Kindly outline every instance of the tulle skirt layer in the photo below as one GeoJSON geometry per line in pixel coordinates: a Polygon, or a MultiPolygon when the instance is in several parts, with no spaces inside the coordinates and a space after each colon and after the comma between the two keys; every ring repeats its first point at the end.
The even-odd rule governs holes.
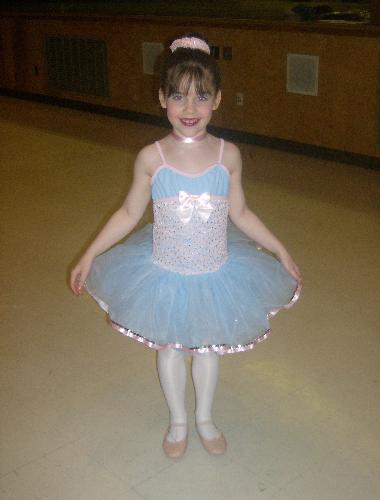
{"type": "Polygon", "coordinates": [[[298,284],[276,259],[257,249],[255,244],[233,226],[228,229],[228,260],[217,272],[192,275],[185,275],[163,269],[152,261],[152,226],[148,225],[127,239],[125,243],[120,244],[96,258],[86,283],[87,290],[108,314],[113,327],[125,335],[135,339],[154,349],[170,347],[198,353],[214,351],[220,354],[230,353],[248,350],[268,336],[270,332],[269,319],[281,309],[289,307],[297,300],[299,293],[298,284]]]}

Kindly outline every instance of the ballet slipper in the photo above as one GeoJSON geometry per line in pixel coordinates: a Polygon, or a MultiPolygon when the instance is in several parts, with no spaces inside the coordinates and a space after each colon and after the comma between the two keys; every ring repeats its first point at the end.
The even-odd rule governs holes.
{"type": "Polygon", "coordinates": [[[170,426],[164,437],[162,446],[165,453],[169,458],[181,458],[184,454],[186,450],[187,446],[187,436],[182,441],[176,441],[172,442],[167,439],[170,429],[170,427],[187,427],[187,423],[175,423],[170,425],[170,426]]]}
{"type": "Polygon", "coordinates": [[[210,424],[214,425],[212,421],[206,421],[202,422],[196,422],[197,431],[203,446],[209,454],[214,455],[221,455],[225,453],[227,444],[224,436],[222,432],[217,438],[211,439],[205,439],[201,434],[198,427],[204,425],[210,424]]]}

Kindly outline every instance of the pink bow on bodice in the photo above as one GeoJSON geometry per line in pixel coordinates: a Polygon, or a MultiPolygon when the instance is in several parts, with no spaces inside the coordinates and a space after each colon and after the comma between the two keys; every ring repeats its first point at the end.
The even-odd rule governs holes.
{"type": "Polygon", "coordinates": [[[210,193],[206,192],[199,195],[193,195],[188,193],[184,191],[179,191],[179,207],[175,210],[181,221],[186,224],[190,221],[195,210],[198,213],[202,220],[206,222],[210,216],[212,211],[214,208],[210,201],[211,198],[210,193]]]}

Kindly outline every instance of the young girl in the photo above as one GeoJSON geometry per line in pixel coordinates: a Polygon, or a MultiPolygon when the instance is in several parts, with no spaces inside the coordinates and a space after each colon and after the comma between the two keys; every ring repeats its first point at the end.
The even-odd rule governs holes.
{"type": "Polygon", "coordinates": [[[185,406],[186,367],[184,354],[192,354],[192,373],[196,396],[196,427],[203,446],[211,454],[223,454],[226,448],[226,440],[212,420],[213,399],[218,377],[219,355],[249,350],[270,334],[268,319],[283,307],[289,307],[298,297],[300,286],[300,274],[296,265],[282,244],[247,207],[241,184],[241,157],[237,147],[207,133],[207,125],[221,101],[220,77],[217,65],[205,40],[196,35],[187,35],[174,41],[162,72],[159,99],[172,127],[171,133],[159,141],[142,149],[135,162],[133,183],[124,203],[113,215],[71,272],[71,287],[75,294],[80,294],[84,287],[108,313],[113,327],[123,334],[157,350],[157,364],[160,381],[169,409],[170,423],[163,442],[163,448],[168,457],[181,457],[185,451],[187,443],[187,418],[185,406]],[[133,230],[153,197],[154,222],[133,235],[124,243],[111,247],[133,230]],[[278,260],[257,249],[254,242],[276,255],[278,260]]]}

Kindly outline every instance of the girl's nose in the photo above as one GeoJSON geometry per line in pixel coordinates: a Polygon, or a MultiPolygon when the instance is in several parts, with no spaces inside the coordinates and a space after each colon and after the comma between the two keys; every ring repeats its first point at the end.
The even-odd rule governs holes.
{"type": "Polygon", "coordinates": [[[185,107],[186,111],[190,112],[194,111],[196,107],[195,100],[194,98],[188,97],[186,100],[186,105],[185,107]]]}

